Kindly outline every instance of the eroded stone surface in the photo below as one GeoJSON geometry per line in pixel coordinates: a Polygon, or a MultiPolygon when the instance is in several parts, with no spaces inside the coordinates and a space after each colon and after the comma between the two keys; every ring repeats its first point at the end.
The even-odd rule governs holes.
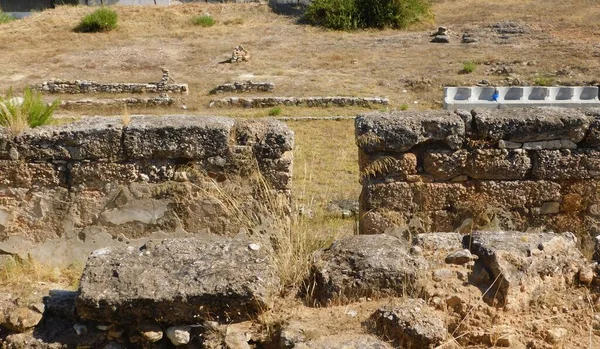
{"type": "Polygon", "coordinates": [[[317,252],[314,257],[311,269],[311,286],[314,282],[313,298],[322,304],[351,301],[359,298],[380,295],[400,295],[413,293],[419,289],[418,281],[420,276],[428,266],[427,262],[422,257],[409,254],[410,247],[407,242],[392,236],[383,234],[379,235],[353,236],[336,241],[330,248],[317,252]]]}
{"type": "Polygon", "coordinates": [[[270,294],[277,290],[279,282],[266,246],[257,250],[248,247],[253,241],[241,238],[236,239],[214,236],[192,239],[152,240],[140,248],[126,247],[105,248],[95,251],[89,258],[80,283],[80,294],[77,300],[77,313],[81,318],[112,323],[124,323],[155,321],[166,324],[194,323],[201,319],[213,319],[221,321],[241,320],[252,316],[268,308],[270,294]]]}

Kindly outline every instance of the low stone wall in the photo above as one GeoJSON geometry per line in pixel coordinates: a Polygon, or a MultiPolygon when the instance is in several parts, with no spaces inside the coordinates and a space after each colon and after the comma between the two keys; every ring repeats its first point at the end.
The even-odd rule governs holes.
{"type": "Polygon", "coordinates": [[[232,92],[235,93],[258,92],[271,92],[275,89],[275,85],[270,82],[260,82],[247,81],[241,82],[228,83],[221,85],[219,85],[212,90],[210,94],[216,94],[232,92]]]}
{"type": "Polygon", "coordinates": [[[106,99],[90,99],[68,100],[61,101],[61,107],[69,109],[70,108],[74,108],[94,106],[100,107],[119,106],[142,107],[172,106],[177,100],[171,97],[166,96],[164,97],[138,98],[137,97],[106,99]]]}
{"type": "Polygon", "coordinates": [[[174,83],[171,79],[167,70],[164,70],[162,78],[160,82],[140,83],[103,83],[92,81],[78,80],[72,81],[59,79],[47,81],[33,87],[38,90],[46,93],[61,94],[81,94],[104,93],[113,93],[117,94],[126,93],[175,93],[188,94],[188,84],[184,84],[174,83]]]}
{"type": "Polygon", "coordinates": [[[248,97],[244,98],[236,97],[229,97],[221,99],[210,101],[209,107],[234,107],[257,108],[271,107],[283,105],[284,106],[324,107],[335,106],[340,107],[353,106],[370,107],[373,105],[385,105],[389,104],[389,100],[385,98],[341,97],[307,97],[303,98],[289,97],[248,97]]]}
{"type": "Polygon", "coordinates": [[[92,250],[105,246],[122,244],[141,245],[148,237],[187,236],[197,233],[214,233],[233,236],[248,229],[260,230],[288,220],[291,178],[293,132],[276,120],[246,121],[222,118],[175,115],[162,117],[148,116],[134,116],[126,126],[120,118],[95,117],[57,127],[43,127],[32,129],[13,137],[0,128],[0,253],[17,255],[26,258],[28,253],[40,261],[59,264],[85,259],[92,250]]]}
{"type": "Polygon", "coordinates": [[[475,228],[494,227],[516,230],[536,229],[573,232],[581,237],[585,246],[591,248],[590,234],[597,235],[600,229],[600,111],[581,111],[556,108],[534,108],[517,110],[484,110],[448,112],[443,111],[378,113],[359,116],[356,120],[356,135],[359,152],[362,183],[360,231],[364,234],[381,233],[391,228],[415,232],[450,231],[457,229],[462,232],[475,228]]]}

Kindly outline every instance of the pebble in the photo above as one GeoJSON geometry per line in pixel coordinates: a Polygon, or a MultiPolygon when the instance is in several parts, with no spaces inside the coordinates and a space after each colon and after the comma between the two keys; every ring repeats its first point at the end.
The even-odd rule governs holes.
{"type": "Polygon", "coordinates": [[[191,335],[191,326],[174,326],[168,328],[166,332],[168,338],[175,346],[187,344],[189,343],[191,335]]]}

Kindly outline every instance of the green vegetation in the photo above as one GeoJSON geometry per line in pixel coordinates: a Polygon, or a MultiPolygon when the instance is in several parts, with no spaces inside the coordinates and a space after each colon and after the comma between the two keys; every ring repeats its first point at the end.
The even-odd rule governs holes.
{"type": "Polygon", "coordinates": [[[544,76],[539,76],[534,79],[534,85],[541,86],[552,86],[554,82],[555,78],[551,76],[543,75],[544,76]]]}
{"type": "Polygon", "coordinates": [[[407,110],[409,109],[409,105],[406,103],[404,103],[400,105],[400,110],[403,111],[407,110]]]}
{"type": "Polygon", "coordinates": [[[118,14],[114,10],[104,7],[102,7],[87,15],[84,16],[79,24],[75,29],[75,31],[80,32],[107,32],[112,30],[117,27],[118,18],[118,14]]]}
{"type": "Polygon", "coordinates": [[[0,97],[0,126],[7,127],[15,135],[30,127],[33,128],[48,124],[52,121],[52,117],[55,110],[59,105],[60,101],[56,100],[49,104],[44,103],[40,94],[27,88],[24,93],[22,100],[13,96],[12,90],[10,90],[5,97],[0,97]]]}
{"type": "Polygon", "coordinates": [[[15,17],[7,13],[4,13],[0,8],[0,24],[2,24],[15,20],[15,17]]]}
{"type": "Polygon", "coordinates": [[[467,61],[463,63],[463,67],[460,73],[465,74],[469,74],[475,71],[476,67],[477,67],[477,63],[473,61],[467,61]]]}
{"type": "Polygon", "coordinates": [[[308,7],[304,15],[306,20],[312,24],[338,30],[352,30],[362,28],[393,28],[398,29],[405,28],[412,24],[433,19],[433,17],[428,0],[315,0],[308,7]]]}
{"type": "Polygon", "coordinates": [[[200,15],[202,16],[195,17],[193,20],[193,24],[203,27],[210,27],[214,25],[216,23],[214,19],[209,15],[200,15]]]}
{"type": "Polygon", "coordinates": [[[282,111],[281,107],[275,107],[271,109],[270,109],[268,113],[268,115],[273,117],[275,116],[279,116],[282,112],[282,111]]]}

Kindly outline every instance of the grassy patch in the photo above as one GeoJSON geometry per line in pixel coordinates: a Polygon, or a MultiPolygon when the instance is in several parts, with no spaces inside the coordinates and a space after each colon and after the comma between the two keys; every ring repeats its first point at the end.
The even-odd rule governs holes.
{"type": "Polygon", "coordinates": [[[555,80],[554,77],[546,75],[541,75],[543,76],[539,76],[534,79],[534,85],[539,86],[552,86],[555,80]]]}
{"type": "Polygon", "coordinates": [[[75,29],[76,32],[107,32],[113,30],[117,27],[118,19],[118,14],[114,10],[104,7],[102,7],[87,15],[82,18],[79,24],[75,29]]]}
{"type": "Polygon", "coordinates": [[[476,70],[477,66],[477,63],[473,61],[467,61],[463,63],[463,67],[460,72],[462,74],[468,74],[472,73],[476,70]]]}
{"type": "Polygon", "coordinates": [[[404,103],[400,105],[400,109],[401,111],[405,111],[409,109],[409,105],[406,103],[404,103]]]}
{"type": "Polygon", "coordinates": [[[24,92],[23,98],[14,97],[12,90],[4,97],[0,97],[0,125],[9,128],[11,134],[15,135],[30,127],[34,128],[52,123],[54,111],[59,106],[60,101],[56,100],[49,104],[44,103],[40,94],[28,88],[24,92]]]}
{"type": "Polygon", "coordinates": [[[4,13],[0,8],[0,24],[2,24],[7,23],[16,19],[16,18],[11,15],[7,13],[4,13]]]}
{"type": "Polygon", "coordinates": [[[269,116],[273,116],[272,117],[281,115],[282,111],[281,107],[275,107],[271,109],[270,109],[268,113],[269,116]]]}
{"type": "Polygon", "coordinates": [[[193,19],[193,24],[198,26],[205,27],[210,27],[214,25],[216,23],[214,19],[209,15],[200,15],[202,16],[198,16],[193,19]]]}

